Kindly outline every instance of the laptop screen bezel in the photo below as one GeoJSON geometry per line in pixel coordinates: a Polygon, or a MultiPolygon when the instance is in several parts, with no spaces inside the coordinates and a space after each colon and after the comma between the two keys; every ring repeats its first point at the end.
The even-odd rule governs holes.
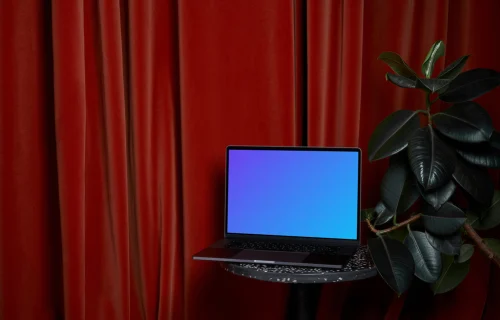
{"type": "Polygon", "coordinates": [[[314,147],[292,146],[283,147],[263,146],[237,146],[231,145],[226,148],[226,162],[225,185],[225,197],[224,220],[224,238],[229,239],[266,240],[273,241],[295,242],[306,243],[317,243],[333,245],[349,245],[358,246],[360,242],[360,219],[361,209],[360,205],[361,199],[361,149],[356,147],[314,147]],[[357,225],[356,239],[328,238],[307,237],[293,236],[260,235],[256,234],[229,233],[227,229],[228,227],[227,221],[228,219],[228,180],[230,167],[229,160],[229,154],[231,150],[266,150],[289,151],[308,151],[319,152],[323,151],[330,152],[354,152],[358,154],[358,189],[356,225],[357,225]]]}

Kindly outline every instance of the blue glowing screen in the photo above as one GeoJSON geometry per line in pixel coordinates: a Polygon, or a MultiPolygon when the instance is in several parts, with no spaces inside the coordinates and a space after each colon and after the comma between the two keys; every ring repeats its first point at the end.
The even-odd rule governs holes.
{"type": "Polygon", "coordinates": [[[284,236],[344,239],[357,240],[359,152],[354,149],[329,151],[312,149],[292,150],[254,150],[230,149],[228,154],[227,225],[227,233],[284,236]]]}

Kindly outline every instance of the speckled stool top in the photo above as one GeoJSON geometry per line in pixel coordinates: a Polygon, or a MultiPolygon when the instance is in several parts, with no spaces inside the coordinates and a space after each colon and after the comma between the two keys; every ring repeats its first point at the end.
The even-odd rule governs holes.
{"type": "Polygon", "coordinates": [[[369,278],[375,276],[377,272],[366,246],[362,246],[358,250],[349,261],[344,268],[340,269],[313,268],[257,264],[222,263],[224,269],[234,274],[264,281],[288,283],[321,283],[338,282],[358,280],[369,278]]]}

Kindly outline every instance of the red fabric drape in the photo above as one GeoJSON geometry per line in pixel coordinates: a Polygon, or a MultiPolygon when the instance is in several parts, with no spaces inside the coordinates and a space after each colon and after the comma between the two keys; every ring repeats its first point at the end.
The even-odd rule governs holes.
{"type": "MultiPolygon", "coordinates": [[[[443,39],[448,45],[447,56],[437,64],[438,69],[464,53],[473,54],[467,66],[500,69],[499,48],[495,43],[497,1],[343,1],[147,0],[100,0],[68,1],[0,0],[0,319],[275,319],[283,317],[288,288],[284,285],[259,282],[230,275],[214,264],[191,261],[191,255],[222,236],[224,149],[227,144],[299,145],[305,132],[310,145],[361,146],[365,151],[369,135],[379,121],[395,109],[420,107],[422,95],[386,84],[382,78],[387,69],[375,57],[384,50],[399,52],[417,69],[433,41],[443,39]],[[307,126],[303,127],[303,107],[307,106],[307,126]]],[[[399,315],[405,299],[397,299],[378,277],[361,283],[325,285],[320,305],[319,319],[359,318],[378,319],[399,315]]],[[[497,308],[499,272],[479,255],[474,258],[471,274],[456,291],[436,298],[426,315],[437,320],[449,316],[475,318],[495,319],[497,308]]],[[[378,185],[387,163],[369,163],[363,158],[363,207],[373,205],[378,199],[378,185]]],[[[500,96],[498,91],[480,99],[500,129],[500,113],[495,104],[500,96]]]]}
{"type": "MultiPolygon", "coordinates": [[[[384,81],[384,75],[391,70],[376,58],[380,53],[386,51],[398,52],[417,72],[431,45],[438,40],[446,41],[447,49],[445,59],[439,60],[434,69],[439,70],[462,55],[471,54],[466,69],[482,67],[500,70],[500,46],[495,43],[496,32],[500,27],[496,12],[500,9],[499,1],[436,1],[432,0],[414,1],[308,1],[307,13],[308,59],[308,93],[308,145],[358,146],[367,151],[368,140],[376,125],[392,112],[401,109],[415,109],[423,107],[424,100],[421,92],[399,88],[384,81]]],[[[433,305],[421,306],[423,313],[419,317],[431,319],[455,318],[460,319],[480,319],[485,305],[484,319],[494,319],[499,308],[493,299],[498,299],[498,270],[493,266],[491,271],[495,275],[490,277],[490,263],[477,252],[473,260],[470,273],[462,285],[455,291],[435,297],[433,305]]],[[[375,318],[398,319],[406,298],[396,299],[384,283],[371,280],[352,284],[349,290],[342,288],[330,288],[331,299],[346,299],[346,306],[363,300],[363,308],[349,310],[349,316],[355,318],[375,318]]],[[[379,183],[388,163],[384,160],[369,164],[366,154],[363,158],[363,170],[362,207],[372,207],[379,199],[379,183]]],[[[497,129],[500,129],[500,111],[497,106],[500,95],[498,90],[477,100],[490,112],[497,129]]]]}

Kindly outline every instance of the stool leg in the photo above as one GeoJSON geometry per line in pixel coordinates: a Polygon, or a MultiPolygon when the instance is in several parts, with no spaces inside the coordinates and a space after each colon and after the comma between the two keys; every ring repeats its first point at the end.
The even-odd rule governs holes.
{"type": "Polygon", "coordinates": [[[292,284],[290,294],[288,301],[286,316],[286,320],[315,320],[316,316],[317,308],[320,296],[322,284],[292,284]]]}

